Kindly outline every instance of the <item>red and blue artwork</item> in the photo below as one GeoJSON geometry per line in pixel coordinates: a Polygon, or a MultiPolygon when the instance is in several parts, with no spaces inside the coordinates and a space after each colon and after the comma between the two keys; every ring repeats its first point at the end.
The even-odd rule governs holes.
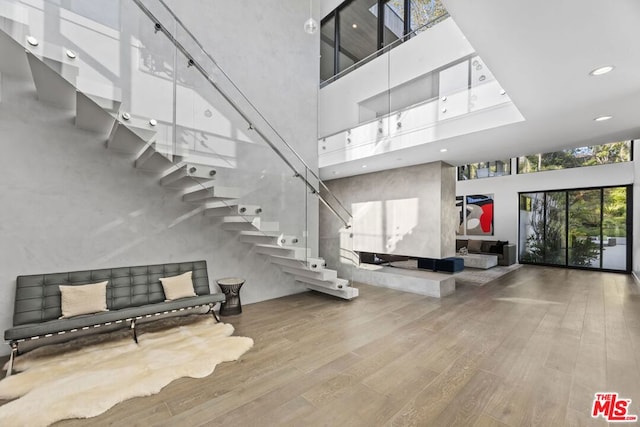
{"type": "Polygon", "coordinates": [[[493,227],[494,207],[493,194],[489,195],[466,195],[466,235],[493,235],[493,227]]]}
{"type": "Polygon", "coordinates": [[[463,196],[457,196],[456,199],[456,212],[458,217],[458,221],[456,230],[456,234],[459,235],[464,235],[464,200],[463,196]]]}

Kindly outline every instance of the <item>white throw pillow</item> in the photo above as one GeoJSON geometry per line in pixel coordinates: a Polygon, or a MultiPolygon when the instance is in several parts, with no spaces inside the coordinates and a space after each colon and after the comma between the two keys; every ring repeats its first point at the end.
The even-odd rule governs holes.
{"type": "Polygon", "coordinates": [[[163,288],[166,300],[174,300],[182,298],[196,296],[192,280],[192,270],[183,274],[166,278],[160,278],[163,288]]]}
{"type": "Polygon", "coordinates": [[[106,286],[109,281],[104,281],[98,283],[82,285],[60,285],[61,299],[62,318],[68,318],[85,314],[91,314],[101,312],[108,311],[106,303],[106,286]]]}

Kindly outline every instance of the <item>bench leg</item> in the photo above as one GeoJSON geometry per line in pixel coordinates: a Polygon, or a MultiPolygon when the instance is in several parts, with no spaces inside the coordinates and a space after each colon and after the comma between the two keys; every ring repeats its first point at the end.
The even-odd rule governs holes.
{"type": "Polygon", "coordinates": [[[138,344],[137,334],[136,325],[136,319],[132,319],[130,328],[131,327],[133,334],[133,338],[136,344],[138,344]]]}
{"type": "Polygon", "coordinates": [[[5,377],[10,377],[8,376],[12,375],[14,361],[18,351],[18,346],[16,342],[12,342],[10,343],[11,347],[11,352],[9,361],[8,366],[5,377]]]}
{"type": "Polygon", "coordinates": [[[211,304],[209,304],[209,309],[217,323],[221,322],[220,321],[219,317],[216,314],[214,310],[214,308],[215,304],[213,303],[211,304]]]}

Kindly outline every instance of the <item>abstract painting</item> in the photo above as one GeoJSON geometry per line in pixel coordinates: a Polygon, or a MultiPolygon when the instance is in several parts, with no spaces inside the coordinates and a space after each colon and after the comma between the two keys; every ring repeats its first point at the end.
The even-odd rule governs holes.
{"type": "Polygon", "coordinates": [[[486,195],[466,195],[466,207],[465,211],[466,215],[465,222],[467,235],[494,235],[493,227],[494,207],[493,193],[486,195]]]}
{"type": "Polygon", "coordinates": [[[464,196],[456,196],[456,214],[458,217],[457,222],[456,235],[465,235],[464,224],[464,196]]]}

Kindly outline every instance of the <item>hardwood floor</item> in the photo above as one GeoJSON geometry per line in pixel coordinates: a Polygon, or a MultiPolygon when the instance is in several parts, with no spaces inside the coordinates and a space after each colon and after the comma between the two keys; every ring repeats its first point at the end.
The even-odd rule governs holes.
{"type": "Polygon", "coordinates": [[[308,426],[436,426],[605,425],[605,421],[589,417],[595,392],[611,391],[633,400],[631,413],[640,415],[640,291],[631,276],[527,266],[483,287],[458,287],[455,294],[442,300],[360,284],[360,297],[349,303],[312,292],[245,306],[243,315],[222,319],[236,326],[236,335],[251,336],[256,345],[237,362],[221,364],[210,378],[176,380],[157,395],[125,401],[96,419],[63,421],[57,425],[258,426],[278,425],[308,426]]]}

